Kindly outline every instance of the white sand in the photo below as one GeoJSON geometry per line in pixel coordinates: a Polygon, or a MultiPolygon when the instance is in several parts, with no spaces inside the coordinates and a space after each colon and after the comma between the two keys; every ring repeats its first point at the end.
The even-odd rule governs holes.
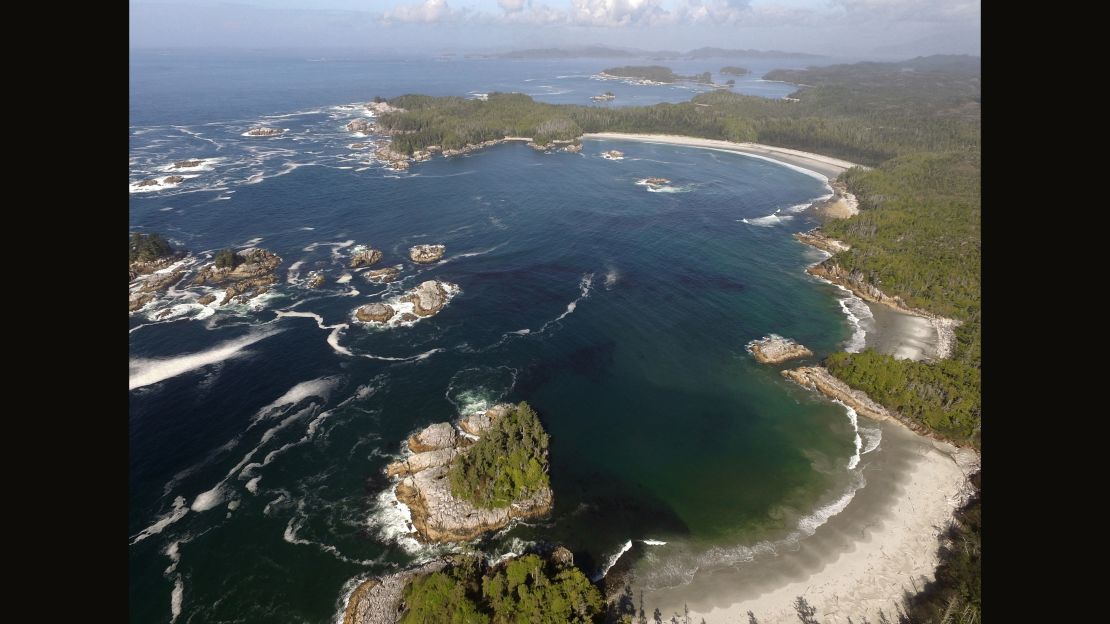
{"type": "MultiPolygon", "coordinates": [[[[645,606],[659,606],[667,617],[689,605],[691,620],[719,624],[747,622],[747,611],[752,611],[762,624],[797,623],[793,602],[801,595],[817,610],[817,619],[824,624],[846,624],[849,616],[857,623],[865,617],[876,623],[880,609],[892,617],[905,591],[918,591],[933,577],[938,560],[938,538],[971,490],[966,478],[979,464],[974,451],[962,450],[917,436],[894,422],[882,423],[883,441],[875,455],[864,455],[867,483],[844,508],[810,536],[801,540],[797,549],[781,548],[779,553],[728,569],[700,570],[689,585],[644,594],[645,606]]],[[[867,421],[865,426],[874,427],[876,421],[867,421]]]]}
{"type": "Polygon", "coordinates": [[[742,143],[675,135],[622,133],[606,132],[584,134],[581,139],[614,140],[622,140],[666,144],[727,151],[767,158],[815,173],[829,180],[835,179],[841,173],[850,168],[860,166],[855,163],[808,152],[753,143],[742,143]]]}

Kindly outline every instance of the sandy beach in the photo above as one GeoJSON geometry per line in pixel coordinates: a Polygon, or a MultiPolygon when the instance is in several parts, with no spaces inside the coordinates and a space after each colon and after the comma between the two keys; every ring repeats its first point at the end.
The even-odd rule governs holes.
{"type": "MultiPolygon", "coordinates": [[[[801,595],[817,610],[817,618],[825,624],[844,624],[866,618],[877,622],[880,610],[893,617],[904,593],[918,591],[933,578],[938,560],[938,537],[973,490],[966,477],[979,467],[979,458],[973,451],[925,438],[892,421],[879,422],[860,417],[860,426],[882,431],[881,444],[861,457],[859,465],[830,496],[839,498],[822,505],[830,514],[820,512],[802,519],[799,525],[821,522],[814,532],[794,533],[770,544],[747,544],[720,551],[677,542],[648,550],[642,569],[694,570],[688,583],[655,590],[643,578],[632,581],[636,593],[643,589],[644,604],[662,611],[666,619],[689,608],[691,620],[717,624],[747,622],[749,610],[764,624],[798,622],[793,603],[801,595]]],[[[860,319],[867,347],[905,359],[930,360],[950,356],[953,339],[951,321],[914,315],[882,304],[862,302],[871,310],[871,317],[860,319]]],[[[751,143],[739,143],[671,135],[600,133],[583,135],[582,139],[629,140],[729,151],[773,160],[823,176],[829,183],[855,163],[806,152],[751,143]]],[[[823,217],[846,218],[858,212],[858,202],[842,188],[833,197],[814,206],[823,217]]]]}
{"type": "Polygon", "coordinates": [[[675,135],[622,133],[605,132],[582,134],[582,140],[623,140],[684,146],[735,152],[769,159],[820,174],[827,180],[833,180],[847,169],[861,165],[847,161],[807,152],[755,143],[743,143],[675,135]]]}
{"type": "MultiPolygon", "coordinates": [[[[882,430],[881,447],[864,455],[857,469],[866,481],[842,510],[797,543],[775,544],[773,549],[757,549],[753,561],[714,568],[711,564],[699,567],[690,583],[669,589],[644,592],[644,604],[660,608],[666,618],[688,606],[692,620],[716,624],[747,622],[747,611],[752,611],[762,624],[797,623],[793,602],[801,595],[817,610],[817,618],[824,624],[846,624],[848,619],[878,621],[879,609],[892,616],[904,591],[919,591],[933,577],[937,561],[938,537],[972,489],[966,477],[979,464],[976,454],[918,436],[896,423],[872,421],[860,424],[882,430]]],[[[651,550],[654,566],[668,559],[667,546],[651,550]]],[[[704,555],[699,560],[713,559],[704,555]]]]}

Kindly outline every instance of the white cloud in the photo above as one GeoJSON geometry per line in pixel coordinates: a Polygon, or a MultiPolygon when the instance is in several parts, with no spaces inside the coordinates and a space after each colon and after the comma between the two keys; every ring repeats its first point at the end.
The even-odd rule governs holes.
{"type": "Polygon", "coordinates": [[[833,4],[842,7],[848,14],[887,19],[899,19],[928,21],[976,19],[981,16],[981,0],[833,0],[833,4]]]}
{"type": "Polygon", "coordinates": [[[531,0],[498,0],[498,4],[506,13],[515,13],[520,12],[527,6],[531,5],[531,0]]]}
{"type": "Polygon", "coordinates": [[[665,24],[674,22],[675,15],[661,7],[661,0],[572,0],[569,17],[570,22],[577,25],[592,26],[632,26],[665,24]]]}
{"type": "Polygon", "coordinates": [[[454,15],[446,0],[425,0],[420,4],[400,5],[382,15],[384,20],[388,21],[429,23],[442,21],[454,15]]]}
{"type": "Polygon", "coordinates": [[[679,17],[682,21],[691,23],[708,22],[714,24],[734,24],[750,13],[751,5],[749,0],[686,0],[685,4],[679,9],[679,17]]]}

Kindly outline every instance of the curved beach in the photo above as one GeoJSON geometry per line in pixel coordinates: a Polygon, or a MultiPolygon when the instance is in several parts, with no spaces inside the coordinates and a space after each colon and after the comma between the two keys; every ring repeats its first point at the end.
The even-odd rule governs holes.
{"type": "MultiPolygon", "coordinates": [[[[817,610],[817,618],[829,624],[878,619],[880,610],[893,617],[905,592],[916,592],[933,579],[938,561],[938,539],[972,490],[967,478],[979,465],[978,456],[972,451],[919,436],[896,422],[867,422],[882,429],[882,446],[865,456],[858,469],[866,480],[838,514],[833,515],[810,536],[739,566],[700,569],[689,584],[643,593],[646,604],[659,607],[666,616],[689,609],[691,617],[711,624],[745,621],[750,610],[763,624],[797,622],[793,601],[801,595],[817,610]]],[[[909,359],[932,359],[944,356],[942,341],[931,320],[879,304],[864,301],[873,316],[863,320],[867,348],[909,359]]],[[[830,181],[857,164],[812,153],[752,143],[739,143],[674,135],[595,133],[583,135],[582,139],[635,141],[726,151],[775,161],[830,181]]]]}
{"type": "Polygon", "coordinates": [[[848,169],[863,166],[856,163],[808,152],[754,143],[743,143],[676,135],[603,132],[582,134],[582,139],[611,140],[622,140],[683,146],[734,152],[772,160],[819,174],[827,180],[832,180],[848,169]]]}

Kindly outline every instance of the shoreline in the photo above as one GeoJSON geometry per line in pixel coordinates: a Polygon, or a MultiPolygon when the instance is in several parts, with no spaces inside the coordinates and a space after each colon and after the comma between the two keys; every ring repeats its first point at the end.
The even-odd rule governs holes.
{"type": "Polygon", "coordinates": [[[882,445],[873,452],[864,455],[859,469],[866,483],[853,492],[844,508],[793,547],[784,543],[768,555],[757,555],[751,562],[700,571],[690,584],[645,593],[645,603],[659,607],[668,616],[688,606],[694,622],[703,618],[709,624],[746,621],[746,613],[751,610],[762,624],[797,623],[793,602],[800,595],[817,609],[816,617],[825,624],[844,624],[866,618],[875,623],[880,609],[892,617],[905,591],[921,590],[934,577],[939,560],[939,538],[956,511],[974,492],[967,477],[979,465],[974,452],[916,435],[895,421],[869,421],[882,431],[882,445]]]}
{"type": "Polygon", "coordinates": [[[580,140],[623,140],[709,149],[732,152],[773,161],[790,166],[810,174],[816,174],[829,183],[845,171],[854,167],[868,168],[859,164],[810,152],[755,143],[743,143],[678,135],[607,132],[600,133],[586,133],[581,136],[580,140]]]}

